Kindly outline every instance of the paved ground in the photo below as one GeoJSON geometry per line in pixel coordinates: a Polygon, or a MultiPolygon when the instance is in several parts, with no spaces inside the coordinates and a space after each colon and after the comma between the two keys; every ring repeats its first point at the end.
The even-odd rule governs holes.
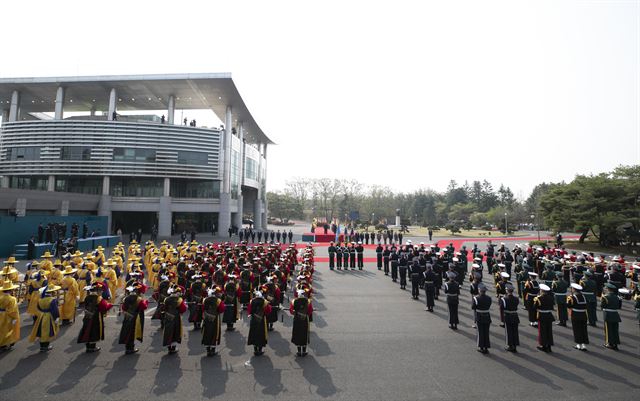
{"type": "MultiPolygon", "coordinates": [[[[79,323],[65,329],[50,354],[40,354],[36,346],[23,339],[13,351],[0,354],[0,399],[8,400],[66,399],[70,400],[176,399],[195,399],[216,398],[233,400],[264,399],[300,400],[305,399],[379,400],[414,399],[581,399],[637,399],[640,394],[640,370],[639,329],[631,303],[625,302],[622,314],[622,346],[619,352],[604,349],[602,328],[590,329],[591,345],[587,353],[573,350],[571,328],[553,328],[557,346],[551,355],[535,350],[535,329],[521,324],[521,346],[518,355],[502,351],[504,335],[495,312],[491,333],[494,346],[488,356],[475,352],[475,332],[471,327],[471,312],[465,305],[467,297],[462,297],[460,331],[448,330],[446,305],[438,301],[435,314],[425,313],[422,292],[420,302],[411,300],[409,291],[402,291],[370,263],[362,272],[329,271],[322,262],[317,268],[316,283],[315,315],[310,356],[296,359],[295,349],[290,342],[290,320],[287,316],[271,335],[267,354],[254,359],[245,343],[249,327],[242,321],[238,331],[224,334],[220,356],[208,358],[203,355],[199,333],[187,331],[179,355],[168,356],[162,346],[156,321],[147,320],[145,340],[138,355],[125,357],[116,342],[119,320],[113,313],[107,320],[106,339],[101,354],[84,354],[82,345],[75,344],[79,323]]],[[[22,334],[27,337],[31,323],[25,319],[22,334]]],[[[326,256],[325,247],[318,249],[318,256],[326,256]]],[[[521,310],[521,320],[527,320],[521,310]]]]}

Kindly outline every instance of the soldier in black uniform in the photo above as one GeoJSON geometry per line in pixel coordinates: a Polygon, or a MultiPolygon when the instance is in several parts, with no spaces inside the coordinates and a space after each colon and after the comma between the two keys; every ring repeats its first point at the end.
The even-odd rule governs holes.
{"type": "Polygon", "coordinates": [[[328,246],[329,262],[329,266],[330,270],[333,270],[335,265],[335,259],[336,247],[334,246],[334,242],[331,242],[329,248],[328,246]]]}
{"type": "Polygon", "coordinates": [[[487,287],[483,284],[478,286],[479,294],[473,298],[472,308],[476,313],[477,335],[477,343],[478,351],[486,354],[490,345],[489,331],[491,322],[490,311],[490,307],[492,302],[490,297],[486,295],[487,287]]]}
{"type": "Polygon", "coordinates": [[[579,350],[586,351],[586,344],[589,344],[587,325],[587,302],[586,298],[582,293],[582,286],[571,282],[572,294],[566,297],[567,306],[571,311],[571,320],[574,338],[576,345],[574,347],[579,350]]]}
{"type": "Polygon", "coordinates": [[[343,249],[340,243],[335,247],[336,253],[336,261],[337,269],[339,270],[343,269],[342,268],[343,249]]]}
{"type": "Polygon", "coordinates": [[[386,245],[382,253],[383,261],[383,267],[385,275],[389,275],[389,263],[391,251],[388,245],[386,245]]]}
{"type": "Polygon", "coordinates": [[[357,262],[358,270],[362,270],[363,268],[364,259],[363,255],[364,251],[364,248],[361,241],[360,240],[355,248],[357,255],[357,262]]]}
{"type": "Polygon", "coordinates": [[[499,300],[501,312],[504,317],[505,330],[506,350],[512,352],[517,352],[517,347],[519,344],[519,334],[518,330],[519,320],[517,309],[519,304],[519,298],[513,294],[514,288],[511,284],[506,287],[507,294],[499,300]]]}
{"type": "Polygon", "coordinates": [[[424,273],[424,286],[426,298],[426,311],[433,312],[434,303],[435,295],[435,284],[436,274],[433,272],[431,263],[426,265],[426,270],[424,273]]]}
{"type": "Polygon", "coordinates": [[[394,245],[391,249],[390,259],[391,263],[391,277],[393,282],[397,282],[398,275],[398,271],[399,255],[394,245]]]}
{"type": "Polygon", "coordinates": [[[410,268],[410,274],[412,285],[412,299],[419,299],[419,291],[420,279],[422,275],[422,270],[418,260],[414,260],[410,268]]]}
{"type": "Polygon", "coordinates": [[[446,294],[449,313],[449,328],[457,331],[457,325],[459,322],[458,316],[459,294],[460,293],[458,284],[455,280],[455,272],[448,272],[448,282],[444,284],[444,293],[446,294]]]}
{"type": "Polygon", "coordinates": [[[343,266],[345,270],[348,270],[349,266],[349,260],[350,254],[349,247],[350,249],[349,243],[345,243],[344,247],[343,248],[343,266]]]}
{"type": "Polygon", "coordinates": [[[403,252],[400,257],[398,264],[398,268],[400,275],[400,288],[402,289],[406,289],[407,281],[408,262],[406,254],[403,252]]]}
{"type": "Polygon", "coordinates": [[[528,318],[530,326],[534,327],[538,325],[537,319],[537,315],[536,310],[534,306],[534,298],[538,295],[540,291],[539,284],[537,280],[538,274],[534,272],[529,272],[523,289],[524,299],[524,303],[526,308],[528,312],[528,318]]]}
{"type": "Polygon", "coordinates": [[[349,265],[351,269],[351,270],[355,270],[356,264],[356,248],[354,243],[353,242],[349,248],[349,265]]]}
{"type": "Polygon", "coordinates": [[[383,257],[383,248],[381,244],[377,244],[379,245],[376,248],[376,253],[377,267],[379,271],[380,269],[381,271],[383,262],[382,263],[383,257]]]}
{"type": "Polygon", "coordinates": [[[189,303],[189,314],[188,321],[194,324],[194,330],[200,329],[202,318],[202,301],[206,293],[205,277],[199,272],[191,277],[196,281],[192,282],[189,290],[187,299],[189,303]]]}
{"type": "Polygon", "coordinates": [[[554,297],[551,293],[551,288],[545,284],[540,284],[540,292],[542,293],[534,298],[533,305],[537,315],[538,321],[538,349],[547,352],[551,352],[551,348],[554,344],[553,337],[553,323],[555,320],[554,313],[553,315],[555,303],[554,297]]]}

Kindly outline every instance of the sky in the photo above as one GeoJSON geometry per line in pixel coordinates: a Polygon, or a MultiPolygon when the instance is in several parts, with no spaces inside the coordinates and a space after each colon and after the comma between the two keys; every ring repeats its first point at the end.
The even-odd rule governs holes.
{"type": "MultiPolygon", "coordinates": [[[[538,182],[570,181],[575,175],[610,171],[620,164],[640,164],[640,1],[516,1],[293,1],[112,1],[105,3],[62,1],[12,1],[2,5],[3,47],[0,77],[218,72],[229,72],[259,126],[277,144],[268,148],[268,190],[284,189],[286,181],[296,177],[353,179],[406,192],[428,187],[443,192],[451,179],[459,182],[488,179],[495,187],[507,184],[518,198],[525,198],[538,182]]],[[[219,125],[212,116],[197,114],[199,124],[219,125]]]]}

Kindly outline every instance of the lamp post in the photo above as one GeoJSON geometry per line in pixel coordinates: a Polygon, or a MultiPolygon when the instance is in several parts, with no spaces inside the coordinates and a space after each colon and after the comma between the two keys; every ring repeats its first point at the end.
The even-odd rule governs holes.
{"type": "Polygon", "coordinates": [[[507,216],[507,212],[504,213],[505,219],[505,236],[509,235],[508,234],[507,216]]]}
{"type": "Polygon", "coordinates": [[[532,214],[531,217],[532,220],[536,226],[537,231],[538,241],[540,241],[540,228],[536,218],[537,216],[534,214],[532,214]]]}

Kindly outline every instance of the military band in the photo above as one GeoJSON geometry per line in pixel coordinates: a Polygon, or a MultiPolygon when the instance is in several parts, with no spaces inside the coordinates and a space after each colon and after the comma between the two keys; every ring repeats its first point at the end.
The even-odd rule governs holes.
{"type": "MultiPolygon", "coordinates": [[[[134,241],[127,248],[120,242],[112,251],[100,247],[84,256],[82,252],[64,255],[56,261],[48,251],[42,256],[42,260],[31,262],[21,283],[15,258],[8,259],[0,273],[0,350],[10,350],[20,338],[19,294],[23,294],[28,314],[34,317],[30,337],[31,342],[39,341],[41,352],[50,352],[62,326],[70,326],[81,319],[77,343],[85,344],[87,353],[100,351],[99,343],[105,339],[105,326],[114,320],[105,319],[115,305],[121,320],[118,343],[125,346],[125,355],[137,353],[136,342],[144,341],[146,312],[151,302],[155,308],[152,319],[160,320],[159,331],[169,354],[176,354],[184,336],[182,315],[188,311],[188,321],[195,331],[200,331],[207,356],[215,356],[221,341],[221,326],[225,323],[228,331],[233,331],[245,308],[249,321],[248,345],[254,346],[254,356],[263,355],[268,342],[268,332],[274,330],[280,316],[279,311],[288,306],[292,316],[292,342],[297,348],[296,356],[305,357],[310,340],[310,324],[313,320],[313,293],[314,251],[310,244],[299,249],[293,244],[287,247],[274,243],[249,246],[246,242],[234,243],[199,244],[194,241],[172,245],[164,241],[157,247],[151,240],[142,246],[134,241]],[[149,301],[145,295],[149,289],[153,293],[149,301]],[[283,307],[285,296],[290,304],[283,307]]],[[[353,264],[364,265],[362,253],[353,246],[353,264]]]]}

